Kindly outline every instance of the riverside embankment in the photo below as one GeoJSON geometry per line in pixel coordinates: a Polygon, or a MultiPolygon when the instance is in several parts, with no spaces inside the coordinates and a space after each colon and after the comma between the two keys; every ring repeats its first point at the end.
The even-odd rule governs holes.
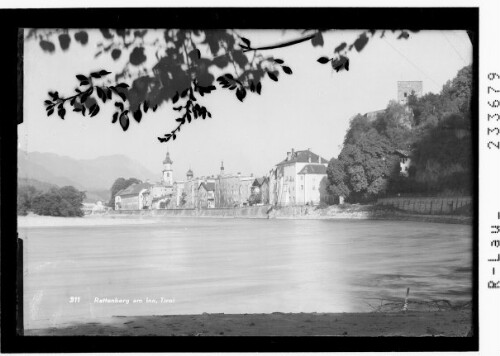
{"type": "Polygon", "coordinates": [[[386,220],[401,220],[445,223],[468,224],[472,224],[472,217],[465,215],[438,215],[411,213],[388,205],[371,205],[346,204],[342,205],[329,206],[324,208],[309,206],[299,206],[277,207],[268,205],[262,206],[231,208],[197,209],[172,209],[150,210],[123,210],[110,212],[109,215],[124,216],[130,215],[145,216],[185,217],[216,218],[243,218],[266,219],[363,219],[386,220]]]}

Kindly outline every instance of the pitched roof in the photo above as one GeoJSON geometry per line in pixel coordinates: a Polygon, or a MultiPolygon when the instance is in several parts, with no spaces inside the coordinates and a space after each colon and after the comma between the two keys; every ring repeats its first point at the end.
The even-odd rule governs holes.
{"type": "Polygon", "coordinates": [[[122,190],[117,193],[116,196],[136,195],[137,195],[144,189],[148,189],[152,187],[153,185],[149,183],[135,183],[125,189],[122,190]]]}
{"type": "Polygon", "coordinates": [[[206,191],[215,191],[215,183],[213,182],[203,182],[200,184],[200,188],[202,185],[203,187],[206,191]]]}
{"type": "Polygon", "coordinates": [[[297,174],[326,174],[326,167],[322,165],[314,165],[310,164],[312,165],[307,165],[303,167],[303,169],[297,174]]]}
{"type": "Polygon", "coordinates": [[[316,154],[309,150],[304,150],[300,151],[295,151],[290,160],[286,159],[279,163],[278,162],[278,166],[293,163],[328,163],[328,160],[316,154]],[[321,162],[320,161],[321,158],[321,162]]]}
{"type": "Polygon", "coordinates": [[[253,185],[258,186],[262,186],[267,180],[267,178],[265,177],[259,177],[254,180],[253,185]]]}

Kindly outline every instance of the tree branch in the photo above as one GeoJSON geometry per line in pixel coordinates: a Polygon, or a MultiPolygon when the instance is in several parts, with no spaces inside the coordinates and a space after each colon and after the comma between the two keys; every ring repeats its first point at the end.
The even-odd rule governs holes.
{"type": "Polygon", "coordinates": [[[314,35],[310,35],[293,40],[284,42],[278,44],[260,47],[254,48],[250,47],[246,49],[243,50],[243,52],[254,51],[261,50],[265,50],[281,48],[290,46],[303,42],[310,40],[316,36],[318,34],[312,34],[314,35]]]}

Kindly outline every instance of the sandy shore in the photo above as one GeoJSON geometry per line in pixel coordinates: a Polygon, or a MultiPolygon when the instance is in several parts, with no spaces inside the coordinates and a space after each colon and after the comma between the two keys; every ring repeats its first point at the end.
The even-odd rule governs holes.
{"type": "Polygon", "coordinates": [[[131,317],[117,316],[103,322],[92,322],[42,329],[25,330],[25,335],[63,336],[76,335],[139,336],[153,335],[158,336],[326,336],[415,336],[419,337],[432,336],[459,337],[471,336],[472,315],[470,310],[451,310],[438,312],[359,313],[291,313],[253,314],[214,314],[145,316],[131,317]]]}

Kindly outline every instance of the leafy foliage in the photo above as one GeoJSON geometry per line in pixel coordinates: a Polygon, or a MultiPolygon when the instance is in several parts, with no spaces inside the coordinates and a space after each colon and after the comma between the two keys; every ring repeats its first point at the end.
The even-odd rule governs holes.
{"type": "MultiPolygon", "coordinates": [[[[64,98],[59,96],[59,92],[48,92],[50,99],[44,101],[47,116],[51,116],[56,110],[58,115],[61,119],[65,119],[66,111],[65,104],[68,103],[72,107],[74,112],[79,112],[84,116],[94,117],[99,113],[100,107],[97,101],[92,95],[96,94],[98,99],[103,103],[113,98],[113,93],[119,97],[122,102],[116,101],[114,106],[121,110],[113,115],[113,123],[116,122],[115,116],[120,115],[120,118],[125,118],[128,111],[124,109],[123,102],[127,100],[125,92],[128,87],[127,83],[120,83],[115,86],[98,86],[94,84],[94,80],[102,78],[112,73],[105,70],[91,73],[87,76],[80,74],[75,76],[80,82],[79,87],[75,88],[75,95],[64,98]]],[[[119,121],[124,131],[128,128],[128,116],[125,121],[119,121]]]]}
{"type": "MultiPolygon", "coordinates": [[[[380,33],[380,38],[385,37],[385,30],[380,31],[374,30],[368,30],[362,32],[356,39],[356,40],[349,45],[345,42],[343,42],[334,49],[334,57],[322,56],[316,60],[321,64],[325,64],[330,63],[333,70],[337,72],[344,70],[348,71],[350,62],[347,54],[354,49],[358,52],[362,51],[368,43],[370,39],[374,37],[380,33]]],[[[400,32],[396,39],[408,39],[409,35],[408,31],[400,30],[400,32]]],[[[322,39],[317,44],[323,45],[322,39]]],[[[392,30],[392,32],[396,32],[396,30],[392,30]]]]}
{"type": "Polygon", "coordinates": [[[32,211],[32,202],[35,196],[41,192],[31,185],[24,185],[18,187],[17,194],[17,215],[27,215],[28,211],[32,211]]]}
{"type": "MultiPolygon", "coordinates": [[[[373,128],[366,130],[366,127],[358,125],[363,122],[357,116],[351,123],[351,127],[345,137],[349,137],[337,160],[344,165],[345,176],[344,181],[347,189],[343,189],[343,192],[347,191],[351,192],[351,196],[360,201],[369,199],[376,195],[384,192],[386,188],[388,178],[398,162],[393,147],[387,138],[381,135],[373,128]],[[357,132],[352,132],[360,129],[365,131],[357,132]]],[[[335,186],[340,185],[334,180],[330,180],[330,183],[335,186]]]]}
{"type": "Polygon", "coordinates": [[[17,199],[18,207],[17,207],[19,215],[25,215],[30,211],[39,215],[70,217],[70,216],[77,217],[83,216],[82,205],[83,201],[85,198],[85,193],[78,190],[71,186],[68,186],[60,188],[53,188],[46,192],[38,191],[34,186],[21,186],[18,190],[18,195],[17,199]]]}
{"type": "Polygon", "coordinates": [[[348,183],[347,176],[344,165],[339,159],[332,158],[329,163],[327,169],[327,175],[329,183],[328,190],[335,196],[340,196],[344,197],[349,196],[350,191],[348,187],[348,183]]]}
{"type": "MultiPolygon", "coordinates": [[[[250,40],[239,35],[236,30],[190,30],[168,29],[161,32],[154,32],[150,30],[110,29],[99,29],[102,39],[97,45],[95,56],[108,55],[115,61],[127,55],[128,59],[122,71],[114,75],[115,84],[95,86],[93,81],[112,73],[103,70],[92,73],[88,76],[77,75],[80,85],[86,87],[83,91],[76,87],[76,95],[60,99],[58,91],[49,93],[51,99],[45,102],[48,117],[56,111],[63,120],[66,114],[65,103],[69,102],[74,111],[93,117],[100,112],[100,105],[93,96],[105,103],[112,100],[113,94],[121,98],[114,103],[118,111],[113,114],[112,123],[119,122],[121,128],[125,131],[130,127],[130,113],[138,124],[150,107],[154,111],[161,105],[168,102],[176,103],[180,98],[185,99],[182,106],[173,107],[174,111],[182,111],[182,116],[176,119],[178,126],[158,139],[161,143],[176,139],[182,125],[191,123],[192,119],[211,117],[211,113],[200,102],[200,97],[211,93],[216,89],[213,71],[225,71],[217,80],[221,88],[234,91],[237,100],[243,102],[249,92],[261,95],[262,83],[266,77],[272,81],[278,81],[280,68],[288,76],[294,72],[283,60],[262,56],[262,51],[290,46],[309,41],[315,47],[324,45],[322,30],[307,30],[308,34],[296,39],[273,45],[254,47],[250,40]],[[154,52],[156,63],[150,67],[151,59],[151,48],[154,52]],[[123,79],[133,80],[131,86],[119,81],[123,79]]],[[[358,52],[362,50],[377,31],[365,31],[351,44],[343,43],[336,47],[332,58],[323,57],[318,60],[321,64],[331,62],[332,68],[338,72],[343,69],[349,70],[348,52],[355,48],[358,52]]],[[[69,30],[60,29],[50,30],[31,29],[25,38],[38,40],[42,49],[50,53],[57,50],[52,37],[57,36],[59,45],[64,52],[73,44],[69,30]]],[[[86,30],[76,30],[73,35],[76,43],[87,45],[89,36],[86,30]]],[[[398,38],[408,38],[403,30],[398,38]]]]}

